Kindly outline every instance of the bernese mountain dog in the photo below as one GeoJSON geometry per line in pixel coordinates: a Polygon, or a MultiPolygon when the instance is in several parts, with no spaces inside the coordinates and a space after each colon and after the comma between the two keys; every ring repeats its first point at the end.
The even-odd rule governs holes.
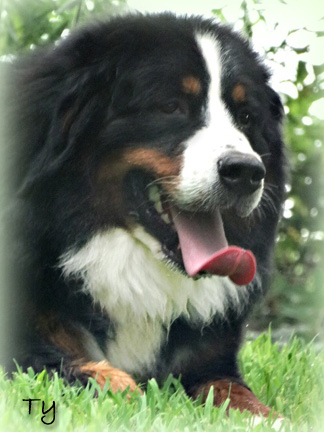
{"type": "Polygon", "coordinates": [[[284,194],[285,172],[281,131],[282,107],[279,97],[269,86],[270,73],[246,42],[228,27],[200,17],[179,17],[167,13],[152,15],[131,14],[82,27],[53,45],[14,61],[11,66],[11,102],[14,106],[12,134],[16,168],[11,184],[17,191],[9,213],[14,236],[10,249],[24,307],[19,316],[20,339],[13,357],[23,369],[56,371],[69,382],[87,383],[90,376],[103,387],[108,380],[112,390],[142,391],[150,377],[161,383],[170,375],[180,378],[187,395],[205,398],[213,385],[215,406],[230,397],[230,407],[268,415],[271,410],[257,399],[243,380],[238,368],[237,357],[247,316],[255,302],[263,296],[272,270],[272,253],[284,194]]]}

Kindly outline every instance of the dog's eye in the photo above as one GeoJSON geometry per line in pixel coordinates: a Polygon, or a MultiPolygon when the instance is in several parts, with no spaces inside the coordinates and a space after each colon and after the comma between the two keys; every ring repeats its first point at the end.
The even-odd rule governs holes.
{"type": "Polygon", "coordinates": [[[243,110],[239,113],[238,117],[238,121],[239,125],[243,127],[247,127],[250,125],[251,121],[251,115],[248,110],[243,110]]]}
{"type": "Polygon", "coordinates": [[[179,101],[175,100],[174,101],[170,101],[162,105],[160,105],[160,109],[163,113],[167,114],[171,114],[180,113],[181,111],[181,109],[179,101]]]}

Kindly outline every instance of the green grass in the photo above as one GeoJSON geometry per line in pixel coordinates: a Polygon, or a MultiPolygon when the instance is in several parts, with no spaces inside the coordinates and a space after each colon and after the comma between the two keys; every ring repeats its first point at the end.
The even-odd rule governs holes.
{"type": "MultiPolygon", "coordinates": [[[[133,431],[159,431],[168,432],[185,431],[190,432],[227,431],[273,431],[270,420],[264,419],[261,424],[253,426],[251,415],[232,410],[226,415],[226,403],[220,408],[213,407],[211,393],[204,405],[187,397],[178,381],[170,377],[160,390],[154,380],[150,381],[147,391],[143,396],[133,395],[128,402],[126,394],[111,394],[107,388],[100,392],[95,382],[84,390],[64,385],[61,379],[57,376],[50,380],[45,372],[35,375],[31,370],[26,374],[18,372],[12,381],[8,380],[2,371],[0,375],[0,431],[17,432],[48,430],[67,432],[72,431],[133,431]],[[28,414],[28,403],[21,400],[29,398],[40,399],[45,402],[45,409],[51,408],[54,399],[56,403],[55,421],[51,426],[42,424],[42,402],[33,402],[31,415],[28,414]],[[93,397],[97,389],[98,397],[93,397]]],[[[324,353],[316,353],[312,344],[305,344],[300,340],[295,338],[282,347],[271,342],[270,332],[251,342],[246,342],[240,355],[244,377],[253,390],[264,403],[269,404],[278,412],[284,415],[285,419],[280,431],[322,431],[324,422],[323,410],[324,394],[324,353]]],[[[53,410],[43,418],[49,423],[53,418],[53,410]]]]}

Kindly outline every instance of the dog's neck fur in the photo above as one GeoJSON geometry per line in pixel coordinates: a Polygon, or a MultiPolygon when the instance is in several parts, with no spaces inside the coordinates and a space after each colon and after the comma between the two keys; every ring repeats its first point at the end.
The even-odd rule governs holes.
{"type": "Polygon", "coordinates": [[[194,325],[203,327],[209,323],[216,313],[224,318],[229,302],[239,308],[244,304],[244,288],[238,288],[227,278],[213,277],[194,280],[182,274],[163,261],[159,243],[144,231],[140,226],[130,233],[118,228],[97,234],[83,247],[78,251],[70,250],[61,257],[61,267],[66,278],[82,278],[83,287],[103,308],[115,325],[115,339],[109,342],[107,349],[107,357],[113,365],[132,373],[138,373],[151,367],[173,321],[180,316],[187,318],[194,325]]]}

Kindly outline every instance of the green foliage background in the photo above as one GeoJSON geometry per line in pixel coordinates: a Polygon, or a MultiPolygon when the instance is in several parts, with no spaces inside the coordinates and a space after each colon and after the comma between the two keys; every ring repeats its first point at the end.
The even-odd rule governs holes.
{"type": "MultiPolygon", "coordinates": [[[[323,160],[324,130],[323,126],[324,108],[321,113],[314,111],[314,102],[323,101],[324,93],[324,62],[306,54],[312,49],[305,38],[305,44],[293,45],[290,38],[305,31],[324,46],[324,5],[319,11],[318,25],[312,28],[302,27],[288,29],[278,44],[278,37],[274,46],[268,45],[264,50],[264,55],[274,63],[283,68],[287,67],[292,54],[296,66],[293,76],[290,80],[290,90],[281,92],[287,118],[284,129],[285,138],[288,149],[290,177],[287,187],[287,198],[278,237],[276,256],[276,270],[271,290],[262,308],[257,311],[250,323],[250,328],[257,330],[264,328],[271,320],[274,330],[278,327],[280,335],[294,331],[310,339],[317,335],[318,344],[324,344],[321,336],[324,320],[323,267],[324,245],[324,189],[323,160]]],[[[0,60],[7,61],[17,54],[28,51],[67,35],[71,29],[95,16],[100,18],[127,10],[126,0],[0,0],[0,60]]],[[[235,24],[253,43],[257,27],[261,24],[268,25],[266,0],[246,0],[239,3],[239,13],[235,24]]],[[[215,0],[214,16],[220,21],[226,20],[226,7],[215,0]]],[[[277,30],[280,20],[284,20],[285,16],[278,16],[278,22],[272,22],[273,32],[277,30]]],[[[293,13],[291,5],[286,5],[286,14],[293,13]]],[[[278,0],[271,2],[272,7],[285,2],[278,0]]]]}

